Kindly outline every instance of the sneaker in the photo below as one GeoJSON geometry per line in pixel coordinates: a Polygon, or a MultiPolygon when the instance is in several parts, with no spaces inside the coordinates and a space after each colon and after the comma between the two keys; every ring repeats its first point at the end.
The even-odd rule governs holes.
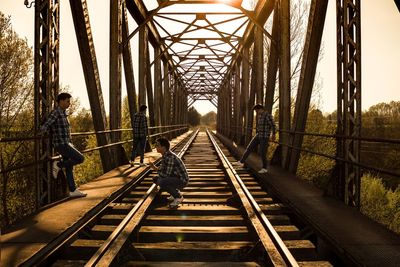
{"type": "Polygon", "coordinates": [[[147,166],[145,163],[140,163],[139,165],[140,167],[147,166]]]}
{"type": "Polygon", "coordinates": [[[237,161],[237,165],[239,165],[239,167],[244,167],[244,163],[240,162],[242,161],[237,161]]]}
{"type": "Polygon", "coordinates": [[[172,208],[176,208],[183,202],[183,198],[182,196],[179,198],[174,198],[174,200],[169,204],[169,208],[174,209],[172,208]]]}
{"type": "MultiPolygon", "coordinates": [[[[167,200],[170,202],[174,200],[174,198],[171,194],[168,198],[167,196],[167,200]]],[[[181,196],[182,198],[182,195],[180,191],[178,190],[177,189],[178,192],[181,196]]]]}
{"type": "Polygon", "coordinates": [[[57,179],[58,175],[58,174],[61,169],[58,165],[58,163],[61,161],[57,160],[53,162],[52,167],[52,175],[54,179],[57,179]]]}
{"type": "Polygon", "coordinates": [[[75,189],[75,191],[69,193],[69,196],[72,197],[83,197],[87,196],[87,193],[84,193],[79,190],[80,189],[75,189]]]}
{"type": "Polygon", "coordinates": [[[263,174],[268,173],[268,170],[264,168],[260,169],[258,172],[259,174],[263,174]]]}

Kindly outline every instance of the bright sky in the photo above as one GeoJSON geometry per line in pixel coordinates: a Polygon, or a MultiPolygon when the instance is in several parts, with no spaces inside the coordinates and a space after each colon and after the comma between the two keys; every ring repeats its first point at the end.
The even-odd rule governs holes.
{"type": "MultiPolygon", "coordinates": [[[[400,101],[400,76],[398,71],[400,67],[400,32],[398,28],[400,24],[400,13],[393,0],[364,0],[362,4],[361,18],[362,26],[362,109],[366,110],[372,105],[382,102],[400,101]]],[[[61,1],[61,7],[60,80],[62,85],[70,87],[74,95],[80,99],[81,106],[89,109],[89,103],[70,9],[69,1],[61,1]]],[[[336,20],[335,1],[330,0],[323,37],[324,55],[318,66],[323,85],[321,93],[321,108],[323,112],[331,112],[335,110],[337,101],[336,90],[336,20]]],[[[104,100],[108,111],[108,91],[109,83],[108,79],[109,49],[108,43],[109,27],[109,1],[103,0],[87,0],[101,80],[104,100]]],[[[0,0],[0,11],[11,16],[11,21],[14,29],[19,35],[28,39],[28,43],[33,47],[34,37],[34,8],[29,9],[25,7],[22,0],[0,0]]],[[[207,101],[198,101],[193,105],[202,115],[216,108],[207,101]]],[[[131,42],[133,51],[137,51],[137,37],[134,37],[131,42]]],[[[136,25],[133,20],[129,20],[131,32],[136,25]]],[[[137,83],[137,62],[135,62],[135,77],[137,83]]],[[[125,86],[123,90],[125,95],[125,86]]],[[[134,53],[134,57],[138,55],[134,53]]]]}

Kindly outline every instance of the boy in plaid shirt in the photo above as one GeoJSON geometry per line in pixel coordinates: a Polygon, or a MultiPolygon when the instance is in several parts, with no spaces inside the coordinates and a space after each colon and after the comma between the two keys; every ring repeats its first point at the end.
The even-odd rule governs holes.
{"type": "Polygon", "coordinates": [[[88,194],[82,192],[78,189],[76,187],[73,174],[73,166],[82,163],[84,160],[84,156],[75,148],[71,142],[70,127],[66,111],[70,105],[70,100],[72,96],[68,93],[60,93],[57,97],[57,107],[51,111],[47,119],[40,129],[40,133],[50,132],[52,137],[52,143],[54,148],[62,157],[62,161],[54,161],[52,167],[52,173],[54,178],[58,178],[58,174],[63,168],[65,169],[67,181],[70,193],[69,194],[70,197],[84,197],[88,194]]]}
{"type": "Polygon", "coordinates": [[[275,137],[276,127],[272,115],[267,112],[261,104],[257,104],[252,108],[257,112],[256,130],[256,134],[250,142],[245,151],[242,157],[239,162],[242,166],[245,161],[252,151],[259,145],[259,153],[262,160],[262,167],[259,171],[259,173],[268,173],[268,162],[266,157],[266,153],[268,148],[268,140],[270,137],[271,131],[272,133],[271,139],[275,141],[275,137]]]}
{"type": "Polygon", "coordinates": [[[183,189],[187,185],[189,181],[188,173],[184,164],[180,158],[176,154],[169,150],[170,144],[168,140],[164,138],[159,138],[156,142],[156,148],[158,153],[162,154],[162,159],[158,168],[150,161],[150,166],[153,170],[157,170],[158,176],[153,178],[154,183],[160,186],[160,190],[166,191],[171,195],[167,200],[172,201],[169,205],[170,208],[176,208],[181,204],[183,200],[183,196],[179,190],[183,189]]]}

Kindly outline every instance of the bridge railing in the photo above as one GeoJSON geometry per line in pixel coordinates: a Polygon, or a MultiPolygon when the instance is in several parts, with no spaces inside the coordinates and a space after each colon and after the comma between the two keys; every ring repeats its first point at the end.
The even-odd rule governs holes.
{"type": "MultiPolygon", "coordinates": [[[[159,131],[155,133],[147,135],[150,140],[156,137],[160,136],[164,136],[168,135],[170,139],[171,138],[175,137],[184,132],[189,128],[187,124],[180,125],[160,126],[148,127],[149,131],[159,131]],[[172,129],[170,130],[160,131],[162,129],[172,129]]],[[[9,167],[6,169],[1,169],[0,165],[0,176],[9,172],[33,166],[61,158],[61,156],[57,156],[49,157],[41,160],[33,161],[15,166],[9,167]]],[[[0,143],[5,143],[18,142],[40,140],[44,138],[50,138],[50,135],[40,135],[42,136],[14,137],[8,137],[0,138],[0,143]]],[[[79,132],[71,133],[71,138],[82,136],[92,135],[99,134],[107,134],[115,132],[132,132],[132,128],[128,128],[126,129],[120,129],[101,131],[79,132]]],[[[86,153],[115,146],[133,142],[133,139],[129,139],[123,141],[112,143],[106,145],[90,148],[80,151],[82,153],[86,153]]]]}
{"type": "MultiPolygon", "coordinates": [[[[390,175],[395,177],[400,178],[400,173],[396,172],[392,170],[381,168],[375,166],[367,165],[362,163],[358,163],[341,158],[334,155],[330,155],[301,147],[297,147],[277,141],[269,141],[270,142],[293,149],[303,152],[327,158],[339,162],[351,164],[358,166],[366,170],[370,170],[378,173],[390,175]]],[[[314,133],[293,131],[277,130],[277,132],[288,133],[292,138],[296,135],[311,136],[316,137],[331,138],[336,140],[355,140],[363,142],[383,143],[396,145],[400,145],[400,139],[375,138],[361,137],[356,137],[334,134],[314,133]]],[[[236,130],[240,126],[231,126],[226,133],[229,133],[231,138],[235,138],[243,141],[244,134],[240,137],[235,136],[236,131],[230,131],[232,128],[236,130]]],[[[242,129],[249,129],[251,128],[245,127],[240,127],[242,129]]]]}

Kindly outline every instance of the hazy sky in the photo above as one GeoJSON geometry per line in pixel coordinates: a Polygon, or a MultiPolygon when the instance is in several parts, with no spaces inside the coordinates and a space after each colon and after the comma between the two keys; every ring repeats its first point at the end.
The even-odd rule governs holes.
{"type": "MultiPolygon", "coordinates": [[[[362,109],[366,110],[372,105],[382,102],[400,101],[400,48],[400,14],[393,0],[363,0],[361,14],[362,28],[362,109]]],[[[69,1],[60,1],[61,6],[60,55],[60,80],[62,85],[70,87],[74,96],[79,97],[82,107],[90,108],[73,24],[70,10],[69,1]]],[[[325,112],[331,112],[335,110],[337,101],[336,90],[336,20],[335,1],[330,0],[325,25],[323,37],[324,56],[319,63],[318,68],[322,81],[321,101],[320,108],[325,112]]],[[[108,90],[109,38],[109,1],[103,0],[87,0],[93,34],[106,110],[108,110],[108,90]]],[[[26,37],[30,45],[33,46],[34,36],[34,8],[28,9],[23,4],[24,0],[0,0],[0,11],[11,16],[11,20],[14,30],[22,37],[26,37]]],[[[195,102],[196,109],[203,114],[216,109],[207,101],[195,102]]],[[[133,51],[137,51],[137,37],[134,37],[131,42],[133,51]]],[[[130,18],[130,32],[137,26],[130,18]]],[[[137,82],[137,61],[135,67],[135,77],[137,82]]],[[[123,85],[123,94],[125,95],[125,89],[123,85]]],[[[134,57],[138,54],[134,52],[134,57]]]]}

